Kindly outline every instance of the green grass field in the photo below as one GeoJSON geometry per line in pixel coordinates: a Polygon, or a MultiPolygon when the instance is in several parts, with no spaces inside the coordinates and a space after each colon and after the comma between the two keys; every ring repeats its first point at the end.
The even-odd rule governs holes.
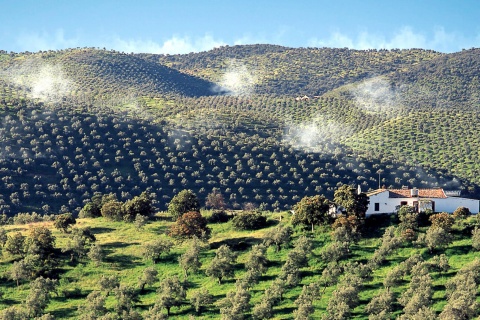
{"type": "MultiPolygon", "coordinates": [[[[102,275],[118,275],[121,284],[138,287],[138,279],[146,267],[153,266],[158,270],[160,280],[166,277],[176,275],[183,280],[183,272],[178,263],[178,258],[186,249],[189,243],[176,243],[171,252],[167,254],[156,264],[142,259],[142,245],[158,237],[162,237],[172,222],[166,214],[160,213],[139,231],[133,224],[108,221],[103,218],[91,219],[77,219],[76,227],[90,227],[100,244],[106,249],[107,255],[105,261],[98,266],[87,259],[76,263],[70,263],[68,253],[60,255],[61,264],[55,272],[59,279],[58,295],[54,295],[45,312],[50,313],[57,319],[73,319],[78,318],[86,297],[91,291],[100,289],[98,281],[102,275]]],[[[245,272],[244,263],[251,246],[261,242],[266,232],[277,224],[289,224],[288,213],[267,213],[270,227],[254,231],[236,231],[230,222],[209,225],[212,230],[212,235],[201,254],[202,267],[199,273],[188,276],[187,299],[182,306],[171,308],[171,319],[188,319],[191,314],[197,319],[220,318],[219,309],[214,305],[209,306],[199,317],[187,301],[192,291],[201,288],[207,288],[217,301],[225,297],[227,293],[235,288],[235,280],[241,278],[245,272]],[[234,278],[226,279],[219,285],[216,279],[208,278],[204,272],[215,254],[215,250],[222,244],[228,244],[238,255],[234,278]]],[[[437,254],[445,253],[452,268],[446,273],[430,272],[433,282],[434,293],[432,307],[439,314],[446,303],[444,283],[464,265],[479,257],[479,252],[473,252],[471,236],[457,228],[453,231],[455,239],[449,247],[431,254],[426,248],[420,248],[404,245],[388,257],[387,261],[374,271],[372,279],[365,282],[359,295],[360,303],[352,312],[353,319],[368,319],[364,306],[383,288],[383,279],[389,270],[414,254],[421,254],[425,261],[437,254]]],[[[281,303],[274,308],[274,319],[293,319],[293,312],[296,308],[294,302],[300,293],[303,285],[319,281],[326,264],[319,255],[326,243],[330,242],[330,227],[317,227],[313,234],[299,227],[295,227],[294,239],[304,234],[312,239],[314,246],[309,259],[309,265],[301,270],[302,279],[300,284],[287,290],[281,303]]],[[[5,251],[0,261],[0,273],[2,280],[0,286],[3,296],[0,300],[0,309],[15,305],[23,305],[29,290],[29,283],[26,282],[17,287],[14,281],[9,280],[9,272],[13,259],[5,251]]],[[[371,222],[368,231],[360,241],[353,246],[348,258],[340,261],[341,265],[349,261],[367,262],[381,243],[381,237],[385,228],[392,223],[389,219],[375,225],[371,222]]],[[[251,297],[250,308],[260,302],[264,291],[278,275],[286,259],[289,249],[283,249],[276,253],[274,246],[267,249],[267,257],[269,261],[268,270],[250,290],[251,297]]],[[[19,231],[27,235],[29,229],[40,224],[50,228],[56,238],[56,247],[60,249],[65,247],[67,240],[66,235],[53,228],[52,221],[28,225],[9,225],[4,228],[10,233],[19,231]]],[[[135,309],[142,313],[155,304],[158,282],[151,286],[147,286],[135,304],[135,309]]],[[[326,287],[323,295],[314,302],[315,311],[312,318],[319,319],[326,311],[327,304],[336,286],[326,287]]],[[[410,280],[408,275],[399,286],[393,288],[397,298],[408,288],[410,280]]],[[[106,306],[109,311],[113,311],[116,297],[112,294],[107,298],[106,306]]],[[[402,314],[402,306],[394,303],[394,316],[402,314]]],[[[476,218],[471,216],[469,221],[474,222],[476,218]]],[[[480,294],[476,299],[480,303],[480,294]]],[[[207,217],[210,212],[203,212],[207,217]]],[[[251,314],[247,314],[247,318],[251,318],[251,314]]]]}

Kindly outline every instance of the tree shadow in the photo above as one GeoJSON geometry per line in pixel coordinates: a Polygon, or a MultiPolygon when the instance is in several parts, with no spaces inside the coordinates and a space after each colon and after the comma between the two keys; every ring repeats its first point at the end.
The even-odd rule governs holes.
{"type": "Polygon", "coordinates": [[[124,242],[120,242],[116,241],[118,242],[114,242],[106,243],[102,244],[102,247],[108,250],[110,248],[124,248],[128,247],[132,245],[136,245],[140,243],[136,242],[128,242],[130,243],[124,242]]]}
{"type": "Polygon", "coordinates": [[[75,307],[58,307],[48,313],[50,313],[55,319],[57,319],[74,318],[74,315],[78,309],[75,307]]]}
{"type": "Polygon", "coordinates": [[[90,229],[93,234],[98,234],[109,233],[116,230],[117,229],[105,227],[95,227],[90,229]]]}
{"type": "Polygon", "coordinates": [[[135,256],[123,254],[116,254],[114,255],[108,256],[106,257],[105,262],[106,262],[111,264],[113,268],[120,269],[130,269],[134,268],[138,266],[138,261],[142,259],[135,256]]]}
{"type": "Polygon", "coordinates": [[[445,248],[445,253],[447,256],[454,255],[462,255],[467,254],[472,250],[472,246],[470,245],[456,245],[452,246],[449,246],[446,250],[445,248]]]}
{"type": "Polygon", "coordinates": [[[217,249],[224,244],[229,246],[233,251],[244,251],[252,247],[253,245],[258,244],[262,242],[262,241],[263,240],[252,237],[242,237],[238,238],[226,239],[224,240],[210,243],[210,248],[213,249],[217,249]]]}

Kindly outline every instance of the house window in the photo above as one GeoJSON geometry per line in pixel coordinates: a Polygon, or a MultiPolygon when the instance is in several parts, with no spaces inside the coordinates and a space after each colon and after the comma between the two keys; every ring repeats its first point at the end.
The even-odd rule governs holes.
{"type": "Polygon", "coordinates": [[[405,206],[409,203],[407,201],[401,201],[400,206],[405,206]]]}
{"type": "Polygon", "coordinates": [[[375,203],[374,206],[374,211],[380,211],[380,203],[375,203]]]}

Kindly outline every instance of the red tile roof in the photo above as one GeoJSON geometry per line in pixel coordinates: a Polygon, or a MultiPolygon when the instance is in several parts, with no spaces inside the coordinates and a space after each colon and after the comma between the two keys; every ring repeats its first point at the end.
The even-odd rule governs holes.
{"type": "MultiPolygon", "coordinates": [[[[443,189],[417,189],[418,191],[418,196],[420,198],[447,198],[447,197],[444,192],[443,189]]],[[[411,189],[390,189],[389,192],[389,198],[411,198],[411,189]]],[[[413,196],[413,197],[417,197],[417,196],[413,196]]]]}

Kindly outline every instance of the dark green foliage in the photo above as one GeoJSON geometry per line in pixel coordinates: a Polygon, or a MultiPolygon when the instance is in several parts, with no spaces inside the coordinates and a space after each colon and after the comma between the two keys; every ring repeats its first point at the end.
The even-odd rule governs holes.
{"type": "Polygon", "coordinates": [[[401,230],[404,231],[409,229],[414,230],[418,229],[418,223],[419,215],[415,210],[413,207],[404,205],[400,207],[397,212],[397,215],[400,221],[400,223],[398,227],[400,231],[401,230]]]}
{"type": "Polygon", "coordinates": [[[25,241],[26,237],[24,236],[19,232],[16,233],[12,235],[9,235],[4,246],[5,251],[13,255],[22,255],[25,253],[24,248],[25,241]]]}
{"type": "Polygon", "coordinates": [[[255,230],[263,228],[266,226],[266,217],[262,213],[253,211],[254,212],[243,212],[239,214],[235,215],[235,216],[232,220],[232,224],[236,229],[241,230],[255,230]]]}
{"type": "Polygon", "coordinates": [[[349,185],[343,185],[335,190],[334,197],[334,201],[336,205],[341,207],[344,211],[347,216],[355,216],[358,218],[364,218],[366,212],[368,208],[369,200],[366,194],[362,193],[358,194],[358,192],[356,188],[349,185]]]}
{"type": "Polygon", "coordinates": [[[71,213],[66,213],[59,215],[55,216],[54,226],[58,229],[64,231],[62,232],[66,233],[68,228],[72,225],[76,223],[76,219],[73,217],[71,213]]]}
{"type": "Polygon", "coordinates": [[[146,192],[142,192],[139,196],[137,196],[132,199],[125,202],[123,206],[124,221],[133,221],[137,215],[145,216],[148,217],[153,214],[154,210],[152,206],[152,200],[146,192]]]}
{"type": "Polygon", "coordinates": [[[302,198],[293,208],[294,214],[292,218],[292,224],[302,224],[311,226],[313,233],[313,226],[327,223],[329,218],[328,213],[330,206],[330,201],[323,196],[317,195],[315,196],[302,198]]]}
{"type": "Polygon", "coordinates": [[[224,223],[229,221],[232,217],[232,216],[228,214],[223,210],[214,210],[208,220],[211,223],[224,223]]]}
{"type": "Polygon", "coordinates": [[[120,221],[123,219],[124,213],[124,208],[122,203],[118,201],[114,200],[112,200],[107,202],[102,206],[101,211],[101,215],[106,218],[111,220],[120,221]]]}
{"type": "Polygon", "coordinates": [[[168,213],[176,220],[186,212],[195,211],[199,212],[200,206],[199,201],[196,195],[190,190],[183,190],[173,197],[168,206],[168,213]]]}

